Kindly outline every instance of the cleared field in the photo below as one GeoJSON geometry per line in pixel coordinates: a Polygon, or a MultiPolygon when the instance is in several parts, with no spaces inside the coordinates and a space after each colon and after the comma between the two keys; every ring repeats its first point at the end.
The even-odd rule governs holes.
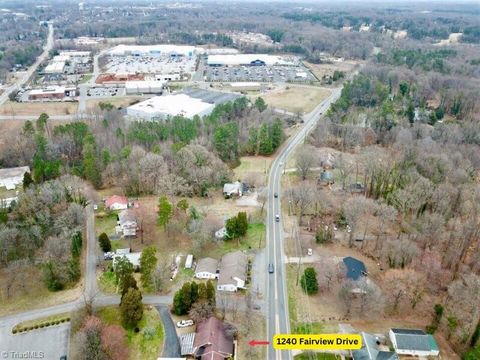
{"type": "Polygon", "coordinates": [[[322,101],[330,95],[330,90],[325,88],[301,86],[288,86],[282,89],[274,90],[261,96],[270,107],[281,109],[292,113],[305,112],[310,112],[322,101]]]}
{"type": "Polygon", "coordinates": [[[330,64],[315,64],[307,62],[304,62],[304,64],[315,76],[319,81],[325,76],[333,76],[334,71],[342,71],[347,73],[352,71],[355,66],[359,64],[359,62],[353,61],[345,61],[341,62],[338,62],[330,64]]]}
{"type": "Polygon", "coordinates": [[[86,100],[86,105],[87,109],[93,109],[98,107],[99,103],[103,102],[104,103],[109,103],[118,108],[123,108],[131,105],[140,101],[146,100],[149,97],[133,96],[117,97],[86,100]]]}
{"type": "Polygon", "coordinates": [[[261,174],[265,176],[268,172],[272,158],[268,157],[260,156],[245,156],[240,158],[240,165],[234,169],[235,177],[239,179],[243,179],[247,174],[252,173],[261,174]]]}
{"type": "Polygon", "coordinates": [[[13,117],[17,115],[21,115],[26,116],[31,115],[35,118],[39,116],[43,112],[49,115],[65,115],[76,114],[78,107],[78,103],[74,102],[46,102],[24,103],[19,103],[15,102],[7,101],[0,108],[0,115],[9,115],[13,117]]]}

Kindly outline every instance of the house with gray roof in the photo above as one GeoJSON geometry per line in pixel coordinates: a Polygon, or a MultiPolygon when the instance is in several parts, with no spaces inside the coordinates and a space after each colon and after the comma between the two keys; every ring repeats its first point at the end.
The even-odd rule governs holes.
{"type": "Polygon", "coordinates": [[[360,350],[356,350],[352,351],[353,360],[399,360],[398,355],[394,352],[382,349],[379,339],[375,336],[369,333],[361,332],[362,340],[362,347],[360,350]]]}
{"type": "Polygon", "coordinates": [[[439,355],[439,348],[433,336],[424,332],[423,330],[415,329],[406,329],[392,328],[389,332],[389,336],[396,353],[403,355],[423,357],[431,357],[439,355]]]}
{"type": "Polygon", "coordinates": [[[208,258],[203,258],[198,260],[195,271],[195,278],[202,279],[216,279],[218,275],[217,273],[218,265],[218,260],[212,258],[206,257],[208,258]]]}
{"type": "Polygon", "coordinates": [[[226,254],[221,259],[219,265],[219,273],[217,285],[217,290],[222,291],[236,292],[239,288],[244,290],[247,278],[248,260],[248,256],[241,251],[237,251],[235,252],[226,254]]]}

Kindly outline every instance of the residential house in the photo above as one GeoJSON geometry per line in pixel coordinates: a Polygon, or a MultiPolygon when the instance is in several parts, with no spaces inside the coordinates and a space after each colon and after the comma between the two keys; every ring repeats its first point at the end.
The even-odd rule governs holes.
{"type": "Polygon", "coordinates": [[[114,195],[110,197],[108,197],[105,201],[105,207],[111,210],[124,210],[128,208],[128,201],[127,197],[118,195],[114,195]]]}
{"type": "Polygon", "coordinates": [[[17,185],[23,184],[23,178],[26,172],[30,172],[29,166],[24,166],[20,167],[8,168],[0,169],[0,187],[4,187],[8,190],[15,190],[17,185]]]}
{"type": "Polygon", "coordinates": [[[195,277],[199,279],[216,279],[218,275],[217,273],[218,265],[218,260],[211,258],[208,257],[206,258],[199,259],[195,270],[195,277]]]}
{"type": "Polygon", "coordinates": [[[247,280],[248,260],[247,255],[240,251],[236,251],[225,255],[221,258],[219,265],[219,273],[217,285],[217,290],[222,291],[236,292],[239,289],[244,289],[247,280]]]}
{"type": "Polygon", "coordinates": [[[223,193],[224,197],[228,198],[236,196],[240,198],[243,194],[243,184],[238,181],[234,183],[228,183],[224,184],[223,191],[223,193]]]}
{"type": "Polygon", "coordinates": [[[394,352],[389,351],[387,347],[381,345],[379,338],[373,335],[363,332],[361,333],[362,339],[362,347],[360,350],[356,350],[352,351],[353,360],[399,360],[398,355],[394,352]]]}
{"type": "Polygon", "coordinates": [[[125,209],[119,213],[118,218],[116,230],[117,234],[123,234],[123,236],[136,236],[137,227],[137,223],[136,216],[133,210],[129,209],[125,209]]]}
{"type": "Polygon", "coordinates": [[[415,329],[406,329],[392,328],[389,332],[389,336],[396,353],[403,355],[421,357],[435,357],[439,355],[439,348],[433,336],[424,332],[423,330],[415,329]]]}
{"type": "Polygon", "coordinates": [[[215,360],[228,359],[233,356],[234,350],[233,337],[227,333],[224,323],[215,317],[212,316],[198,324],[194,341],[193,353],[195,359],[206,360],[215,360]]]}
{"type": "Polygon", "coordinates": [[[119,249],[113,257],[113,267],[115,267],[115,265],[119,258],[121,258],[125,257],[134,267],[136,269],[140,268],[140,262],[141,252],[136,252],[132,253],[124,251],[118,251],[121,250],[127,250],[125,249],[119,249]]]}

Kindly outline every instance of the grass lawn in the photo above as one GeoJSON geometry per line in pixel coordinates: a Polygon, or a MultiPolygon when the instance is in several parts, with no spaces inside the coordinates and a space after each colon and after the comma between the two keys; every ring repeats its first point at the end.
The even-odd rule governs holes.
{"type": "Polygon", "coordinates": [[[260,243],[260,248],[265,247],[265,235],[266,229],[265,224],[261,223],[250,223],[247,232],[246,236],[240,239],[224,241],[218,245],[213,245],[213,248],[209,248],[207,252],[209,257],[219,258],[223,255],[227,253],[232,252],[239,250],[243,250],[258,249],[260,243]]]}
{"type": "MultiPolygon", "coordinates": [[[[115,227],[117,223],[117,214],[114,212],[97,212],[95,220],[95,228],[97,237],[104,232],[110,237],[110,236],[115,234],[115,227]]],[[[113,247],[113,242],[112,245],[113,247]]]]}
{"type": "Polygon", "coordinates": [[[40,114],[44,112],[50,115],[61,115],[76,114],[78,107],[78,102],[42,102],[22,103],[7,101],[0,108],[0,115],[24,115],[28,116],[31,115],[32,119],[36,119],[40,114]]]}
{"type": "MultiPolygon", "coordinates": [[[[140,332],[136,333],[131,329],[127,330],[127,335],[130,352],[129,359],[134,360],[138,359],[147,360],[156,360],[160,354],[163,344],[164,333],[159,313],[156,309],[145,306],[143,318],[139,324],[140,332]],[[145,329],[148,332],[152,331],[152,335],[145,333],[145,329]]],[[[110,324],[121,325],[121,318],[120,309],[117,305],[110,307],[106,307],[98,310],[98,315],[105,323],[110,324]]]]}
{"type": "Polygon", "coordinates": [[[335,354],[331,353],[315,353],[309,352],[311,353],[302,353],[293,357],[296,360],[310,360],[314,359],[319,360],[334,360],[341,359],[341,357],[335,354]]]}
{"type": "Polygon", "coordinates": [[[82,79],[79,83],[81,84],[86,83],[92,79],[93,75],[94,74],[85,74],[82,79]]]}
{"type": "Polygon", "coordinates": [[[266,172],[268,172],[269,168],[272,158],[261,156],[245,156],[240,158],[240,165],[233,170],[236,177],[242,179],[245,174],[250,173],[257,173],[264,174],[266,178],[266,172]]]}
{"type": "Polygon", "coordinates": [[[324,88],[314,87],[293,86],[289,85],[284,89],[275,90],[261,96],[269,106],[295,113],[298,112],[310,112],[322,101],[330,95],[330,90],[324,88]]]}
{"type": "Polygon", "coordinates": [[[99,277],[98,281],[100,289],[105,293],[114,294],[116,293],[116,280],[114,272],[107,270],[99,277]]]}

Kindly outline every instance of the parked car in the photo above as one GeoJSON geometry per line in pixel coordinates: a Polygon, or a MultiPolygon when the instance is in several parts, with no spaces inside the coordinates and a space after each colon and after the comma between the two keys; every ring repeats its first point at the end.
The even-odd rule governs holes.
{"type": "Polygon", "coordinates": [[[194,325],[194,321],[192,320],[182,320],[177,322],[177,327],[182,328],[192,326],[194,325]]]}
{"type": "Polygon", "coordinates": [[[104,255],[104,260],[113,260],[113,256],[116,254],[113,252],[105,252],[104,255]]]}
{"type": "Polygon", "coordinates": [[[271,262],[268,266],[268,272],[270,273],[274,273],[274,266],[271,262]]]}
{"type": "Polygon", "coordinates": [[[307,253],[308,256],[312,256],[313,254],[313,249],[312,248],[308,248],[307,253]]]}

